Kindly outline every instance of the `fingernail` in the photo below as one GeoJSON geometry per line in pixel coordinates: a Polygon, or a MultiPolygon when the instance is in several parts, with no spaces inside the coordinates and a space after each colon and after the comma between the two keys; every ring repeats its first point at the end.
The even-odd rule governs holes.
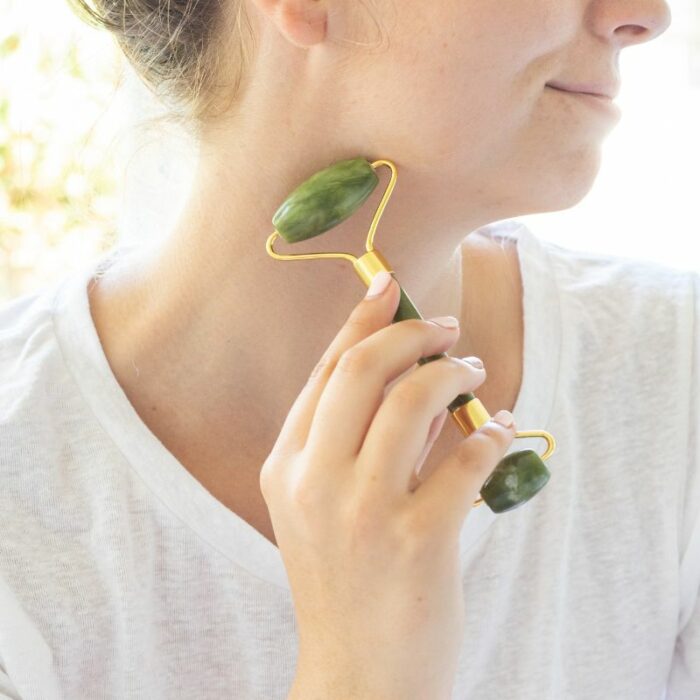
{"type": "Polygon", "coordinates": [[[447,329],[454,329],[458,327],[459,323],[458,319],[452,316],[444,316],[442,317],[437,317],[428,319],[430,322],[440,326],[447,329]]]}
{"type": "Polygon", "coordinates": [[[464,361],[479,369],[483,369],[484,365],[481,359],[477,357],[472,356],[462,358],[464,361]]]}
{"type": "Polygon", "coordinates": [[[389,272],[383,271],[379,271],[372,279],[365,298],[367,299],[376,297],[382,294],[388,286],[392,276],[389,272]]]}
{"type": "Polygon", "coordinates": [[[493,421],[505,427],[509,427],[514,423],[514,418],[510,411],[504,409],[497,412],[491,419],[493,421]]]}

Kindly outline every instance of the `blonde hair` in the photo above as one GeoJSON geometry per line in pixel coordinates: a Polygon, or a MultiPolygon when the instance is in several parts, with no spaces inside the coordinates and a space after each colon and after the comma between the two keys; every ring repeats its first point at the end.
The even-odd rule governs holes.
{"type": "Polygon", "coordinates": [[[68,0],[70,6],[79,18],[94,27],[109,31],[137,74],[148,88],[170,111],[164,118],[188,129],[193,127],[196,131],[228,110],[238,94],[250,63],[254,37],[249,18],[242,0],[68,0]],[[237,60],[232,60],[226,49],[231,45],[239,50],[237,60]],[[226,84],[220,84],[221,76],[226,74],[226,84]],[[232,9],[232,22],[226,13],[232,9]]]}

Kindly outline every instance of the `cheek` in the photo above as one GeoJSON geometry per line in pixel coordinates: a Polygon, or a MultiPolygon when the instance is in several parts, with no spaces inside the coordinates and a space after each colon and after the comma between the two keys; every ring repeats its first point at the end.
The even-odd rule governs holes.
{"type": "Polygon", "coordinates": [[[507,51],[489,53],[478,49],[478,44],[477,49],[461,46],[457,49],[451,45],[438,55],[428,58],[413,71],[409,89],[410,99],[400,97],[407,109],[406,127],[417,130],[432,143],[433,147],[445,151],[456,146],[461,150],[468,148],[473,158],[480,151],[488,152],[494,149],[501,149],[521,132],[531,127],[529,123],[543,111],[543,86],[552,74],[534,63],[527,51],[518,54],[513,46],[507,51]]]}
{"type": "Polygon", "coordinates": [[[486,80],[477,74],[471,75],[439,60],[432,73],[421,71],[403,74],[400,81],[395,81],[376,91],[376,100],[373,107],[381,124],[382,144],[392,152],[398,153],[414,164],[423,163],[428,170],[447,168],[461,170],[468,165],[470,169],[482,167],[495,159],[505,161],[512,154],[532,118],[534,98],[532,92],[521,95],[516,89],[503,90],[504,81],[486,80]]]}
{"type": "Polygon", "coordinates": [[[557,73],[555,63],[561,49],[555,48],[548,8],[551,0],[535,2],[535,6],[512,0],[487,6],[468,0],[446,0],[439,11],[425,9],[425,23],[416,18],[416,5],[409,4],[413,17],[403,15],[391,37],[390,49],[379,53],[365,77],[369,79],[364,88],[371,109],[384,116],[385,124],[379,127],[385,144],[400,144],[401,151],[419,161],[469,160],[472,164],[487,163],[493,158],[505,160],[527,140],[533,121],[546,117],[548,105],[543,104],[543,85],[557,73]]]}
{"type": "Polygon", "coordinates": [[[526,135],[539,108],[539,88],[532,85],[520,85],[512,73],[505,70],[499,74],[494,69],[489,73],[469,73],[451,68],[445,68],[439,79],[432,81],[425,87],[425,99],[417,103],[416,124],[430,125],[429,137],[435,150],[441,152],[444,158],[466,159],[474,165],[488,162],[494,158],[506,158],[526,135]]]}

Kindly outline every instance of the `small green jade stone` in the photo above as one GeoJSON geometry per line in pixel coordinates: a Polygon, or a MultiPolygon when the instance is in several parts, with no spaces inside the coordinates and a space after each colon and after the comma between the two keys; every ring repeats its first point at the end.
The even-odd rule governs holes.
{"type": "Polygon", "coordinates": [[[547,467],[535,451],[528,449],[509,454],[501,461],[482,487],[479,494],[494,513],[501,513],[513,509],[530,499],[547,484],[551,475],[547,467]]]}
{"type": "Polygon", "coordinates": [[[377,186],[379,179],[371,165],[365,158],[360,157],[338,162],[316,173],[294,190],[276,212],[272,220],[272,224],[286,242],[294,243],[314,237],[336,226],[355,212],[364,202],[377,186]]]}

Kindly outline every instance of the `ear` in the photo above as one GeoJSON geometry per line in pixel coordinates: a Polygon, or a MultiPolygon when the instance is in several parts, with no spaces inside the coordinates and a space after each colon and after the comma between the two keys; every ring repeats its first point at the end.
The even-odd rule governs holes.
{"type": "Polygon", "coordinates": [[[326,0],[253,0],[265,16],[269,18],[281,34],[287,38],[291,43],[301,48],[307,48],[324,40],[326,35],[327,23],[327,13],[326,0]]]}

